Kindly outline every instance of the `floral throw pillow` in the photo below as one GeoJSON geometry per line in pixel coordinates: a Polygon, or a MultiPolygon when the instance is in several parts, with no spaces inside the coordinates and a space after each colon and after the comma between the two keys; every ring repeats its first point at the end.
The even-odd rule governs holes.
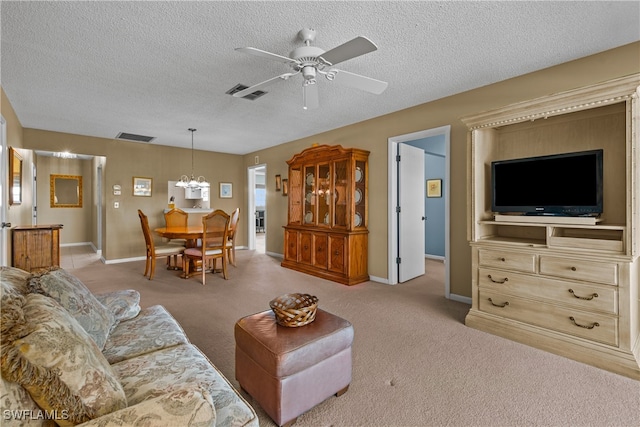
{"type": "Polygon", "coordinates": [[[30,273],[15,267],[2,266],[0,269],[0,282],[4,290],[10,292],[15,292],[24,295],[27,291],[27,282],[30,277],[30,273]]]}
{"type": "Polygon", "coordinates": [[[112,311],[103,305],[80,280],[63,269],[58,268],[40,273],[33,274],[27,285],[29,292],[42,294],[53,298],[69,312],[93,339],[101,351],[103,349],[110,332],[116,325],[117,321],[112,311]]]}
{"type": "Polygon", "coordinates": [[[49,414],[55,414],[55,422],[61,426],[75,425],[126,407],[127,403],[123,388],[115,376],[112,369],[93,340],[71,315],[53,299],[39,294],[29,294],[25,297],[19,296],[10,301],[3,301],[2,322],[2,349],[0,363],[3,377],[24,387],[39,406],[49,414]]]}
{"type": "Polygon", "coordinates": [[[114,314],[115,318],[118,322],[133,319],[138,315],[141,309],[140,305],[140,293],[135,290],[119,290],[95,295],[99,302],[106,306],[114,314]]]}
{"type": "Polygon", "coordinates": [[[5,425],[13,427],[22,427],[33,426],[42,427],[43,412],[33,400],[26,390],[19,384],[5,380],[5,377],[0,377],[0,406],[2,409],[2,419],[5,425]]]}

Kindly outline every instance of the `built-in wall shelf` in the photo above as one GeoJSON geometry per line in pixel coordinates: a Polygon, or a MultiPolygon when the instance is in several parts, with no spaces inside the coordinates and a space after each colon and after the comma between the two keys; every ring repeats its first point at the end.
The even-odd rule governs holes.
{"type": "Polygon", "coordinates": [[[487,220],[478,222],[478,227],[483,230],[479,235],[479,241],[539,248],[562,248],[566,250],[606,252],[624,254],[626,229],[625,225],[611,225],[603,224],[595,225],[549,224],[538,222],[506,222],[487,220]]]}

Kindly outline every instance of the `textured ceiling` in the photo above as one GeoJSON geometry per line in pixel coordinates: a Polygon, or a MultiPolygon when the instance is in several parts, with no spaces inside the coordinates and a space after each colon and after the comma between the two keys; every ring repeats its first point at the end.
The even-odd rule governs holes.
{"type": "Polygon", "coordinates": [[[123,132],[157,137],[151,144],[191,147],[190,126],[198,129],[194,136],[196,149],[243,154],[378,116],[640,40],[640,2],[525,2],[330,2],[326,1],[260,2],[201,1],[197,2],[13,2],[1,1],[1,57],[0,82],[24,127],[109,138],[123,132]],[[288,71],[287,65],[236,52],[233,48],[249,46],[286,56],[301,43],[296,37],[299,30],[309,27],[318,31],[314,45],[328,50],[362,34],[377,44],[379,50],[342,63],[338,68],[390,83],[384,94],[375,95],[319,79],[320,108],[308,111],[302,110],[301,76],[269,86],[267,94],[253,102],[224,94],[237,83],[252,85],[288,71]]]}

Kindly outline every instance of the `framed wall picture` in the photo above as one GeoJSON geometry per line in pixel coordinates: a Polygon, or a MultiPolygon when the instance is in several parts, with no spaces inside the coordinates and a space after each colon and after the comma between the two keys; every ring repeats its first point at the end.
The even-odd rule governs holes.
{"type": "Polygon", "coordinates": [[[225,183],[221,182],[220,184],[219,197],[222,198],[232,198],[232,183],[225,183]]]}
{"type": "Polygon", "coordinates": [[[288,179],[282,179],[282,194],[283,196],[287,196],[288,194],[288,179]]]}
{"type": "Polygon", "coordinates": [[[279,174],[275,175],[275,191],[281,191],[281,176],[282,175],[279,174]]]}
{"type": "Polygon", "coordinates": [[[431,198],[434,197],[442,197],[442,180],[440,179],[430,179],[426,181],[427,193],[427,197],[431,198]]]}
{"type": "Polygon", "coordinates": [[[152,196],[152,178],[144,177],[133,177],[133,196],[137,196],[150,197],[152,196]]]}
{"type": "Polygon", "coordinates": [[[20,205],[22,201],[22,157],[18,151],[12,147],[9,147],[9,172],[8,176],[9,190],[9,205],[20,205]]]}

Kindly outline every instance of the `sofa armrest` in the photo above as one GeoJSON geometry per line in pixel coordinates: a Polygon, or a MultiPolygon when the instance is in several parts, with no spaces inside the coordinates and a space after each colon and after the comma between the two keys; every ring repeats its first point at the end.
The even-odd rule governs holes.
{"type": "Polygon", "coordinates": [[[84,427],[98,427],[134,425],[142,425],[150,427],[183,426],[216,426],[216,414],[211,396],[207,390],[197,387],[175,390],[168,394],[149,399],[128,407],[102,416],[78,425],[84,427]]]}
{"type": "Polygon", "coordinates": [[[122,321],[131,319],[137,316],[140,311],[140,293],[135,290],[121,290],[95,295],[95,297],[113,313],[117,321],[122,321]]]}

